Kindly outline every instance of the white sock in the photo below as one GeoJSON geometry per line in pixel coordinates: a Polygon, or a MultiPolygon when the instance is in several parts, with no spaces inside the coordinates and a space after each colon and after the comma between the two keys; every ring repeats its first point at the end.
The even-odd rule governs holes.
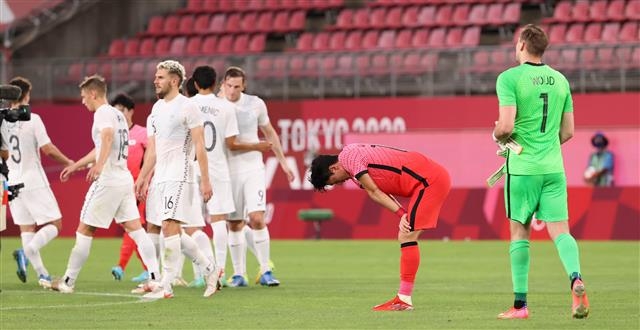
{"type": "Polygon", "coordinates": [[[162,251],[160,245],[160,235],[155,233],[147,233],[147,234],[151,241],[154,246],[156,253],[156,257],[159,262],[159,264],[162,259],[161,254],[162,251]]]}
{"type": "MultiPolygon", "coordinates": [[[[199,250],[214,264],[216,264],[216,261],[213,252],[212,246],[208,236],[202,230],[198,230],[191,235],[194,240],[198,246],[199,250]]],[[[198,267],[194,267],[194,274],[195,278],[204,276],[204,274],[200,274],[200,272],[195,273],[198,267]]]]}
{"type": "Polygon", "coordinates": [[[157,280],[160,278],[158,262],[154,245],[144,229],[140,228],[140,229],[134,231],[128,232],[129,236],[136,242],[138,252],[143,262],[147,268],[149,275],[151,280],[157,280]]]}
{"type": "Polygon", "coordinates": [[[245,236],[247,247],[256,258],[258,258],[257,252],[256,250],[254,234],[254,230],[250,228],[251,227],[245,225],[243,228],[243,232],[245,236]]]}
{"type": "Polygon", "coordinates": [[[162,241],[164,246],[163,266],[162,287],[167,291],[172,291],[171,284],[177,275],[179,259],[182,254],[181,249],[181,242],[180,235],[174,235],[169,237],[164,237],[162,241]]]}
{"type": "Polygon", "coordinates": [[[247,247],[245,236],[242,231],[235,232],[230,230],[228,234],[229,242],[229,249],[232,262],[234,270],[234,275],[238,275],[243,276],[246,272],[246,245],[247,247]]]}
{"type": "Polygon", "coordinates": [[[74,247],[72,248],[67,267],[67,269],[63,278],[66,284],[73,287],[81,269],[84,264],[89,256],[93,237],[84,235],[80,233],[76,232],[76,239],[74,247]]]}
{"type": "Polygon", "coordinates": [[[44,226],[39,230],[33,236],[29,242],[24,248],[25,254],[38,274],[48,276],[49,274],[43,263],[40,253],[40,249],[50,242],[54,238],[58,235],[58,231],[57,227],[51,224],[49,224],[44,226]]]}
{"type": "Polygon", "coordinates": [[[176,265],[177,267],[176,277],[179,278],[183,278],[183,271],[185,259],[184,250],[181,242],[181,252],[179,256],[178,257],[178,261],[176,265]]]}
{"type": "Polygon", "coordinates": [[[35,235],[35,232],[21,232],[20,237],[21,235],[21,240],[23,248],[24,249],[28,245],[35,235]]]}
{"type": "Polygon", "coordinates": [[[184,254],[192,260],[198,266],[200,270],[205,276],[216,270],[215,269],[215,263],[208,259],[203,252],[199,249],[197,244],[194,239],[190,236],[182,233],[181,238],[182,250],[184,254]]]}
{"type": "Polygon", "coordinates": [[[256,248],[257,256],[260,266],[261,273],[272,270],[269,265],[270,255],[270,237],[269,232],[267,226],[262,229],[258,230],[253,230],[254,234],[255,248],[256,248]]]}
{"type": "Polygon", "coordinates": [[[227,253],[228,245],[228,234],[226,221],[222,220],[223,221],[218,221],[211,224],[211,227],[213,231],[213,237],[212,239],[215,250],[215,258],[216,262],[219,267],[224,269],[226,266],[227,253]]]}

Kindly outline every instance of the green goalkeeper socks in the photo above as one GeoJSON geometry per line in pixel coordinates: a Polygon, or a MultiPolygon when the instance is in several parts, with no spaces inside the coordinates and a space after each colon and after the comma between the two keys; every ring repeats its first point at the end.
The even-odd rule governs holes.
{"type": "Polygon", "coordinates": [[[571,277],[574,272],[580,274],[579,249],[576,241],[569,233],[565,233],[559,235],[554,241],[562,263],[569,277],[571,277]]]}
{"type": "Polygon", "coordinates": [[[526,293],[528,292],[528,277],[530,265],[530,242],[527,240],[519,240],[510,242],[510,254],[511,268],[513,288],[513,292],[526,297],[526,293]]]}

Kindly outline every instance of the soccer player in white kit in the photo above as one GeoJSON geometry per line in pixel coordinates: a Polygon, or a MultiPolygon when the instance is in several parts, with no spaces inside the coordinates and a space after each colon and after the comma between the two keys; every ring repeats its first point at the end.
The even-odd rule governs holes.
{"type": "Polygon", "coordinates": [[[246,216],[248,213],[249,223],[253,231],[256,252],[260,267],[260,275],[257,282],[265,286],[277,286],[281,283],[274,278],[270,264],[270,239],[268,229],[265,222],[266,196],[265,168],[262,153],[271,150],[276,156],[289,181],[293,181],[294,177],[287,164],[278,135],[269,121],[266,105],[262,99],[256,96],[243,93],[247,76],[241,68],[231,67],[226,70],[223,81],[224,97],[233,105],[238,123],[239,134],[236,140],[241,143],[236,146],[229,144],[228,159],[236,211],[229,216],[229,245],[235,273],[229,286],[242,286],[244,280],[243,276],[246,272],[246,248],[247,244],[243,231],[246,216]],[[258,134],[258,129],[263,133],[267,141],[260,141],[258,134]],[[246,148],[243,144],[252,144],[250,148],[246,148]]]}
{"type": "Polygon", "coordinates": [[[135,197],[132,176],[127,167],[128,145],[128,125],[123,113],[106,103],[107,85],[102,76],[94,75],[86,78],[79,86],[83,103],[89,111],[94,113],[91,133],[95,148],[79,160],[63,169],[59,178],[65,183],[74,172],[93,164],[86,176],[86,180],[92,183],[86,195],[80,216],[80,221],[77,228],[75,244],[71,252],[64,276],[59,281],[52,283],[52,288],[63,293],[72,293],[81,268],[88,258],[94,234],[97,228],[108,229],[113,219],[123,227],[135,242],[141,257],[149,272],[150,280],[156,282],[159,278],[158,262],[154,246],[141,225],[135,197]]]}
{"type": "Polygon", "coordinates": [[[158,63],[154,81],[155,90],[159,99],[152,108],[152,123],[148,130],[149,138],[147,152],[150,156],[145,158],[145,162],[135,185],[137,194],[141,197],[145,195],[150,173],[154,169],[155,200],[148,204],[155,203],[160,206],[156,219],[148,218],[149,222],[160,220],[164,239],[163,276],[161,286],[144,296],[148,298],[155,299],[173,297],[171,283],[177,274],[179,257],[182,250],[200,267],[206,278],[205,298],[217,292],[219,275],[214,262],[204,255],[190,236],[182,234],[181,225],[188,224],[202,217],[201,209],[202,201],[206,202],[213,196],[208,173],[207,156],[204,144],[202,117],[195,103],[178,91],[185,78],[184,66],[175,61],[169,60],[158,63]],[[197,198],[198,189],[194,177],[193,158],[197,159],[201,172],[199,189],[202,199],[197,198]]]}
{"type": "MultiPolygon", "coordinates": [[[[24,248],[14,251],[14,257],[18,263],[18,277],[22,282],[26,282],[26,268],[28,259],[39,276],[39,284],[47,289],[51,284],[51,278],[41,258],[40,249],[57,236],[61,228],[61,214],[55,197],[49,186],[48,180],[41,163],[40,151],[65,166],[74,162],[63,154],[51,141],[39,115],[32,113],[30,121],[22,121],[10,122],[5,119],[1,126],[2,146],[1,157],[7,161],[9,172],[8,185],[24,184],[17,197],[12,200],[9,205],[14,223],[20,227],[22,244],[24,248]],[[41,226],[37,232],[35,226],[41,226]]],[[[22,93],[20,99],[11,103],[11,108],[29,104],[31,88],[31,83],[23,77],[14,77],[9,84],[19,87],[22,93]]]]}

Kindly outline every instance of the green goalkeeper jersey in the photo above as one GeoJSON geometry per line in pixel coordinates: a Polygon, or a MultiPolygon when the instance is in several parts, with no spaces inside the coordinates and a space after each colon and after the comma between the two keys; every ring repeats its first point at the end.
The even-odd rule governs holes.
{"type": "Polygon", "coordinates": [[[563,112],[573,112],[573,104],[569,84],[566,78],[559,72],[544,64],[534,64],[528,62],[503,72],[497,77],[496,90],[500,106],[516,106],[515,124],[512,136],[523,148],[522,154],[518,155],[513,152],[509,152],[506,169],[507,173],[518,175],[535,175],[564,172],[563,160],[561,151],[559,134],[563,112]]]}

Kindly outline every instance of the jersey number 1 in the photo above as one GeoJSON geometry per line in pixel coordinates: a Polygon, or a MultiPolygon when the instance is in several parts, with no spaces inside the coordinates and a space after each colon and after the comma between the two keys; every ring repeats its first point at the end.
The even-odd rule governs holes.
{"type": "Polygon", "coordinates": [[[541,93],[539,97],[543,99],[543,112],[542,121],[541,125],[540,130],[541,133],[545,133],[546,129],[546,124],[548,113],[548,94],[546,93],[541,93]]]}

